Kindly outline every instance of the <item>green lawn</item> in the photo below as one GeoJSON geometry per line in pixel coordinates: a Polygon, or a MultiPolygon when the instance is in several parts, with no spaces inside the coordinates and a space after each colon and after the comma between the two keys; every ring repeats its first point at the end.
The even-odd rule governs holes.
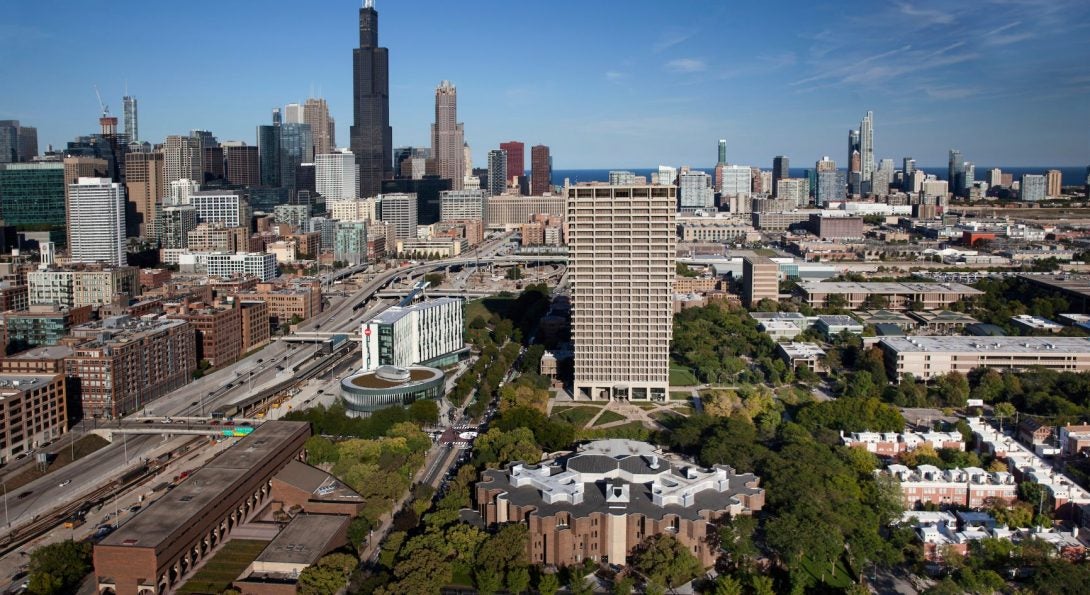
{"type": "Polygon", "coordinates": [[[253,540],[233,539],[228,542],[195,574],[178,589],[177,594],[218,594],[230,587],[232,582],[240,575],[269,543],[265,541],[253,540]]]}
{"type": "Polygon", "coordinates": [[[490,297],[466,302],[464,313],[464,319],[467,324],[474,320],[478,316],[482,316],[486,321],[490,318],[492,314],[505,315],[514,301],[515,297],[490,297]]]}
{"type": "Polygon", "coordinates": [[[601,414],[594,424],[594,428],[600,426],[607,424],[624,420],[627,417],[614,411],[610,411],[606,410],[601,414]]]}
{"type": "Polygon", "coordinates": [[[834,589],[845,589],[854,583],[842,561],[838,560],[834,569],[826,567],[820,568],[808,557],[802,559],[801,567],[807,572],[818,582],[824,582],[825,585],[834,589]]]}
{"type": "Polygon", "coordinates": [[[689,391],[670,391],[669,396],[670,400],[679,401],[687,401],[692,398],[692,393],[689,391]]]}
{"type": "Polygon", "coordinates": [[[634,421],[622,425],[605,428],[599,428],[577,429],[576,434],[576,441],[587,440],[595,440],[611,438],[621,438],[644,441],[650,440],[651,431],[638,421],[634,421]]]}
{"type": "Polygon", "coordinates": [[[553,416],[572,424],[576,429],[583,428],[599,411],[601,407],[583,406],[576,406],[557,411],[554,407],[553,416]]]}
{"type": "Polygon", "coordinates": [[[675,420],[684,417],[681,413],[665,409],[651,412],[650,416],[657,421],[661,422],[671,420],[675,420]]]}
{"type": "Polygon", "coordinates": [[[694,386],[699,384],[698,380],[688,368],[675,364],[671,364],[669,372],[670,386],[694,386]]]}

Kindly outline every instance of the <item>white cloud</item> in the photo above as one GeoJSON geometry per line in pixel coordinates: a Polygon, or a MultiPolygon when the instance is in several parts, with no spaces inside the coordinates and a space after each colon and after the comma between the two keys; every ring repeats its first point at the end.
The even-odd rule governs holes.
{"type": "Polygon", "coordinates": [[[666,63],[665,67],[670,70],[681,73],[691,73],[700,72],[706,69],[706,65],[704,61],[696,58],[679,58],[666,63]]]}
{"type": "Polygon", "coordinates": [[[605,76],[606,80],[612,82],[617,82],[625,78],[626,75],[624,73],[616,71],[606,71],[605,76]]]}

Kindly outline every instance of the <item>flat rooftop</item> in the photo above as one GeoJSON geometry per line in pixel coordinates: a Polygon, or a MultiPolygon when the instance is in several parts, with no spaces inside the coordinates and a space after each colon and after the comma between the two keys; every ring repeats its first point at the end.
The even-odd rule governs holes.
{"type": "Polygon", "coordinates": [[[391,324],[412,312],[425,310],[454,302],[461,303],[461,298],[442,297],[408,306],[393,306],[374,317],[370,322],[376,324],[391,324]]]}
{"type": "Polygon", "coordinates": [[[13,391],[21,392],[36,389],[48,384],[55,378],[55,375],[41,374],[17,374],[7,373],[5,374],[0,374],[0,399],[13,391]]]}
{"type": "Polygon", "coordinates": [[[912,337],[896,337],[883,339],[879,342],[898,352],[927,352],[950,353],[964,352],[981,353],[989,352],[1018,354],[1023,353],[1039,354],[1043,352],[1077,354],[1090,353],[1090,339],[1077,337],[1011,337],[1005,336],[973,337],[955,336],[949,337],[927,336],[916,336],[912,337]]]}
{"type": "Polygon", "coordinates": [[[905,282],[852,282],[804,281],[799,283],[800,288],[809,293],[844,294],[897,294],[950,293],[977,295],[983,292],[963,284],[949,282],[943,283],[905,282]]]}
{"type": "Polygon", "coordinates": [[[790,343],[782,343],[778,344],[778,348],[782,350],[788,357],[820,357],[826,354],[817,343],[793,342],[790,343]]]}
{"type": "Polygon", "coordinates": [[[4,359],[21,360],[41,360],[45,359],[52,360],[62,359],[73,355],[75,352],[71,347],[60,345],[54,346],[39,346],[7,357],[4,359]]]}
{"type": "Polygon", "coordinates": [[[325,554],[325,548],[334,534],[349,523],[350,518],[345,515],[302,514],[295,517],[269,544],[254,561],[258,562],[310,566],[325,554]]]}
{"type": "Polygon", "coordinates": [[[309,434],[309,422],[272,421],[263,423],[250,433],[146,508],[101,542],[99,546],[119,546],[149,548],[158,548],[177,534],[186,531],[191,523],[197,521],[200,513],[240,483],[244,481],[287,443],[301,434],[309,434]]]}

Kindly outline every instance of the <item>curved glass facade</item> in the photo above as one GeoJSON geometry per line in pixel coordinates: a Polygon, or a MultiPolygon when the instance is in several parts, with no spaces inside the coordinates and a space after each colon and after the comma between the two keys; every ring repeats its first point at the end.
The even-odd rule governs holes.
{"type": "Polygon", "coordinates": [[[417,366],[406,368],[396,368],[384,366],[374,371],[347,377],[341,380],[341,394],[349,414],[357,417],[364,416],[383,408],[395,406],[406,406],[419,399],[436,399],[441,396],[444,384],[445,374],[442,370],[427,367],[417,366]],[[396,380],[393,379],[392,371],[401,377],[396,380]]]}

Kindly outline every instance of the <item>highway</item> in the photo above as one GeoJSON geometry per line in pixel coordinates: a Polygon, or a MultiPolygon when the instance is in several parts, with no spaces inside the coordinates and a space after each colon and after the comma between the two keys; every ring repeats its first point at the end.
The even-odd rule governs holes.
{"type": "MultiPolygon", "coordinates": [[[[190,440],[193,436],[168,437],[164,435],[126,435],[105,448],[9,493],[0,485],[0,495],[6,508],[4,523],[12,528],[24,525],[58,507],[83,498],[115,480],[147,458],[152,459],[190,440]]],[[[302,363],[315,354],[317,347],[273,341],[270,345],[160,398],[133,414],[132,418],[205,416],[219,406],[236,402],[256,391],[291,377],[293,367],[302,363]]],[[[465,265],[492,257],[511,235],[505,234],[484,242],[473,255],[446,260],[430,261],[379,272],[352,296],[338,301],[321,314],[297,326],[299,331],[322,331],[355,332],[361,321],[388,307],[390,302],[374,299],[374,294],[395,280],[410,282],[436,269],[465,265]]],[[[76,426],[73,434],[111,424],[115,427],[131,426],[131,422],[87,420],[76,426]]],[[[367,267],[357,267],[323,276],[323,282],[359,272],[367,267]]],[[[28,463],[5,468],[0,483],[28,463]]],[[[48,450],[55,453],[69,445],[62,439],[48,450]]]]}

